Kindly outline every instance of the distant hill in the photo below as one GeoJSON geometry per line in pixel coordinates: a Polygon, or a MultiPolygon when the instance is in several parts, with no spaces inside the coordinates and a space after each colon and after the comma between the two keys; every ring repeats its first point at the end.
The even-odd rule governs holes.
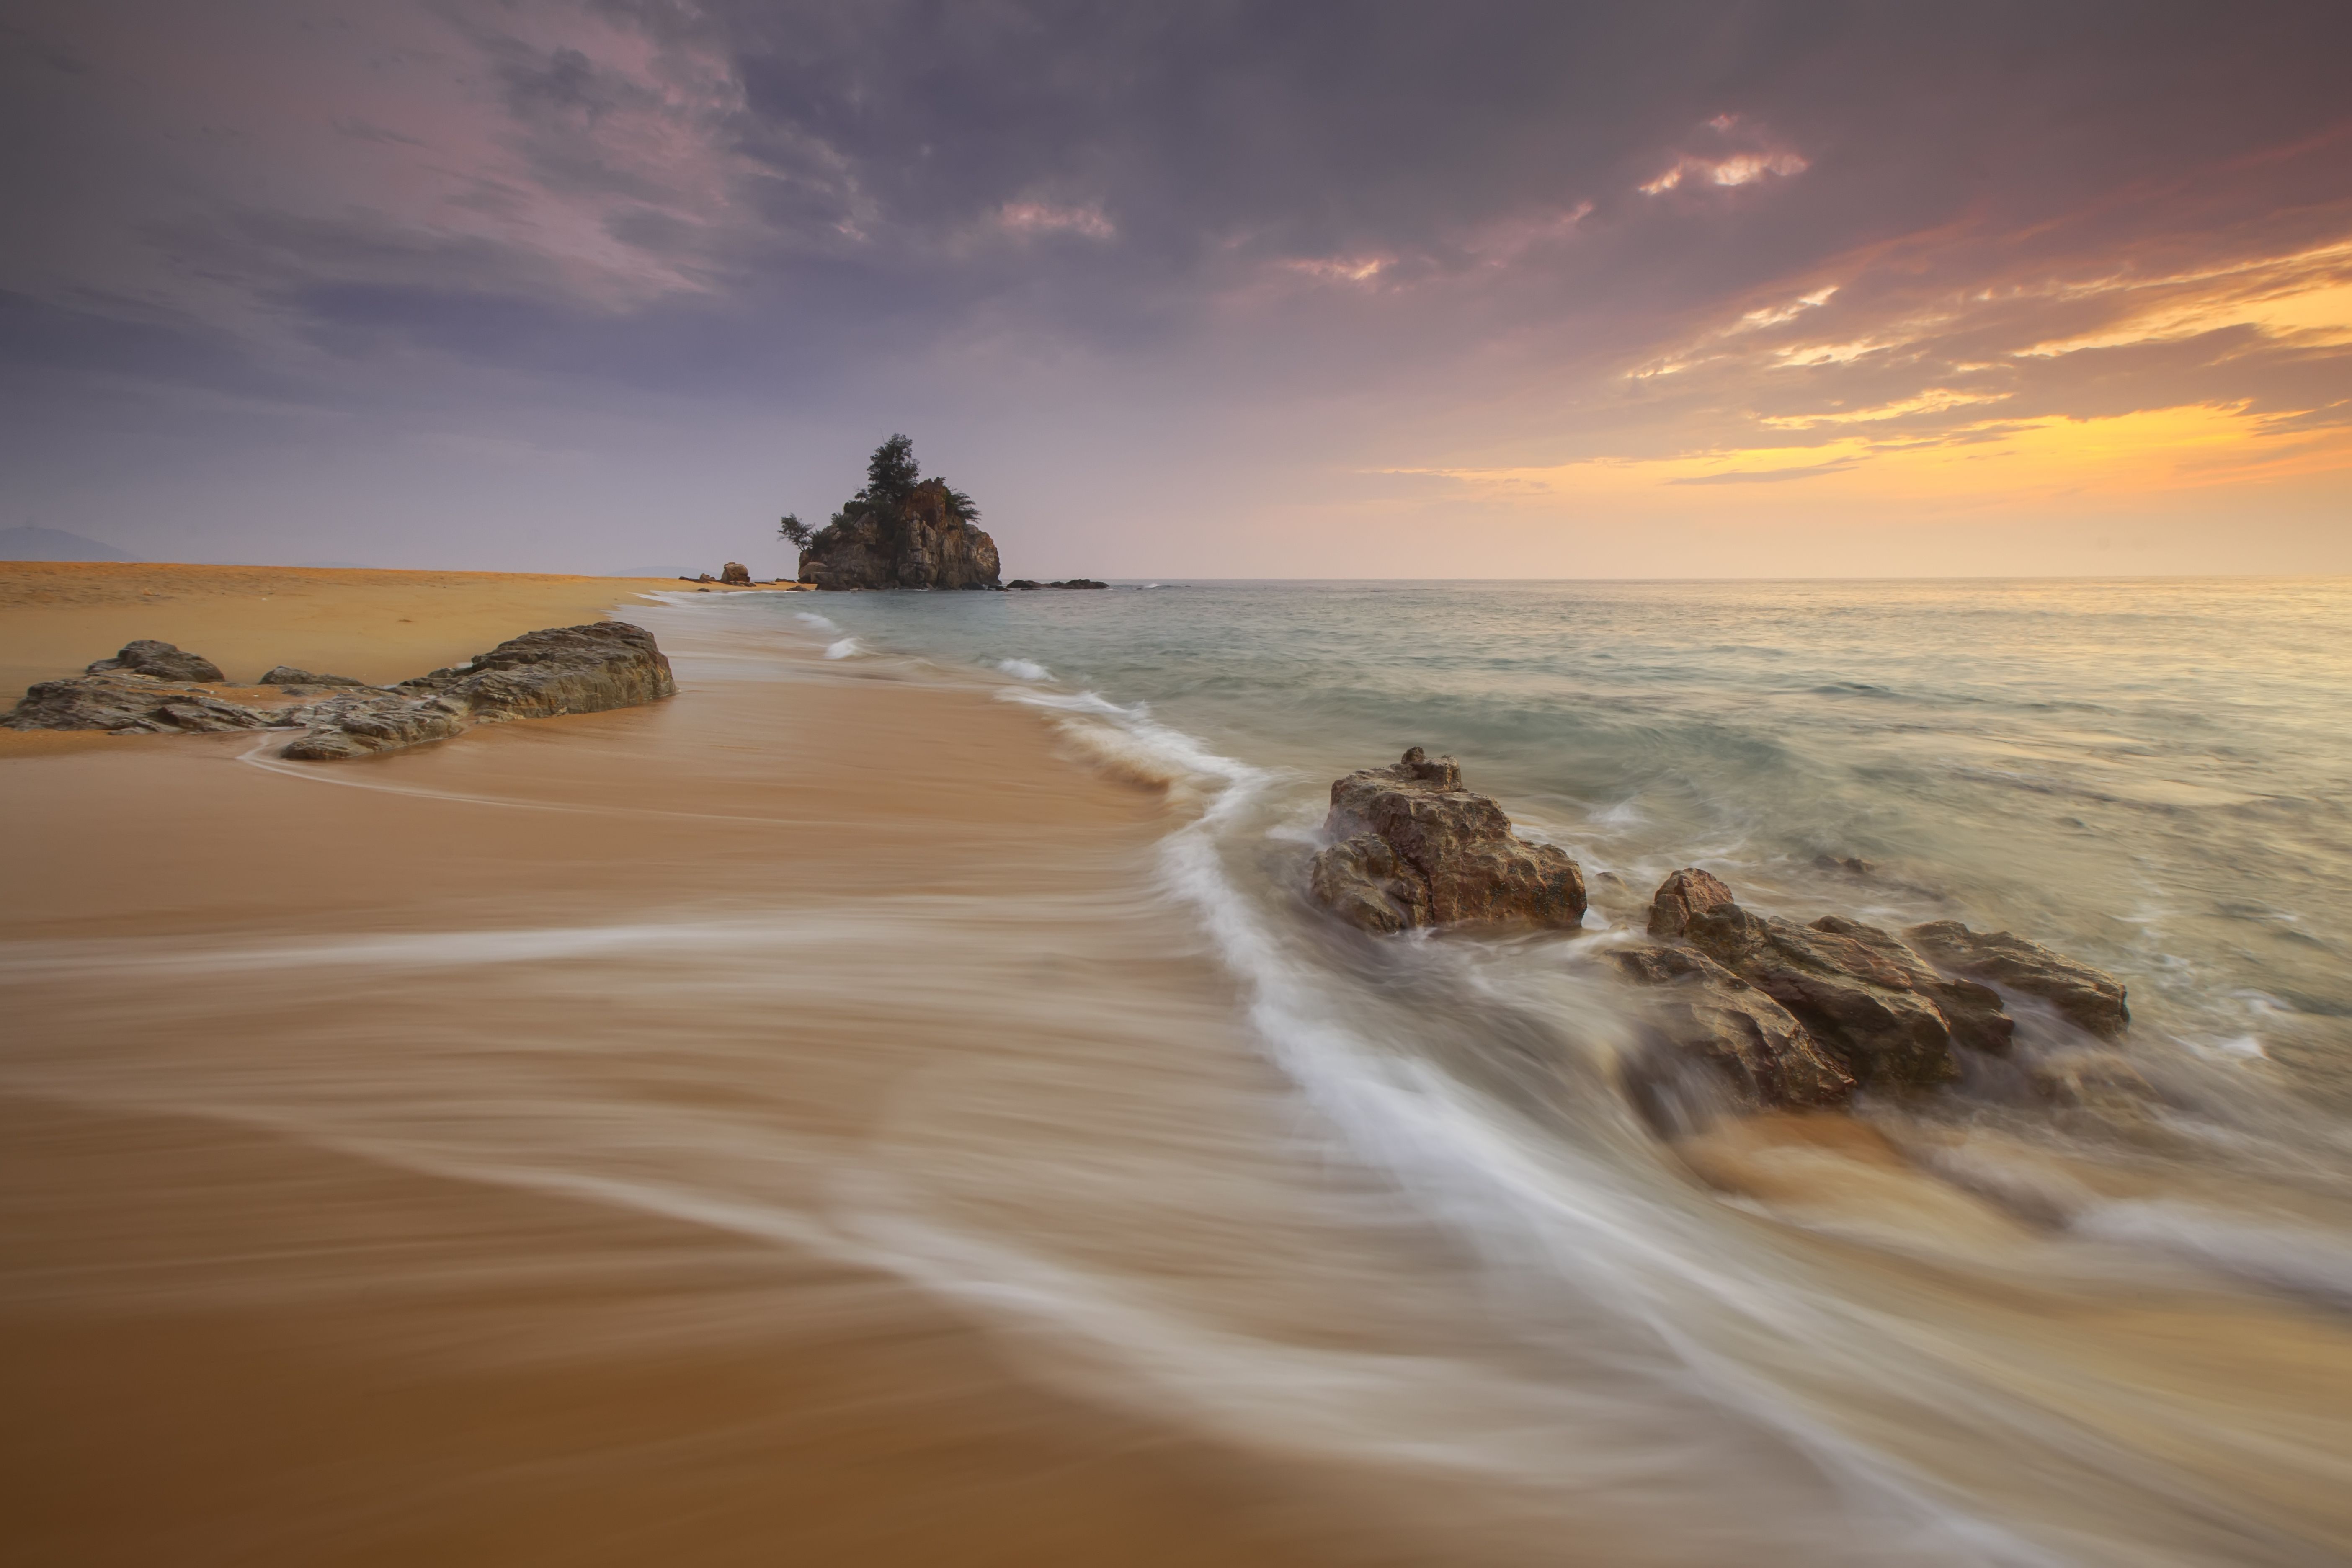
{"type": "Polygon", "coordinates": [[[61,562],[88,561],[131,561],[137,558],[107,544],[69,532],[36,526],[0,529],[0,560],[61,562]]]}

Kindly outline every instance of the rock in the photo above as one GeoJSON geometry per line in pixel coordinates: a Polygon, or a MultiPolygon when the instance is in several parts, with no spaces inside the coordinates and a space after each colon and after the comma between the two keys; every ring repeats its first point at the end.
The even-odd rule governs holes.
{"type": "Polygon", "coordinates": [[[599,711],[646,703],[674,694],[676,687],[670,666],[649,632],[630,623],[614,620],[531,632],[501,644],[464,665],[401,682],[396,690],[441,693],[462,702],[478,722],[599,711]]]}
{"type": "Polygon", "coordinates": [[[470,715],[462,701],[438,695],[421,698],[380,697],[331,699],[308,711],[309,730],[283,749],[280,755],[294,760],[339,760],[451,738],[469,727],[470,715]]]}
{"type": "Polygon", "coordinates": [[[2050,1002],[2059,1014],[2086,1031],[2109,1041],[2121,1039],[2129,1022],[2126,986],[2112,976],[2034,942],[2005,931],[1977,933],[1959,921],[1939,921],[1907,928],[1903,935],[1933,964],[2050,1002]]]}
{"type": "Polygon", "coordinates": [[[798,579],[822,590],[994,588],[999,585],[1000,563],[994,540],[977,526],[979,512],[971,499],[936,476],[921,479],[909,439],[896,434],[877,449],[869,460],[866,484],[803,546],[798,579]]]}
{"type": "Polygon", "coordinates": [[[1036,590],[1045,585],[1036,581],[1026,579],[1014,579],[1003,585],[1008,590],[1036,590]]]}
{"type": "Polygon", "coordinates": [[[1692,916],[1736,901],[1727,886],[1710,874],[1693,867],[1671,873],[1654,896],[1648,921],[1648,933],[1654,938],[1675,939],[1685,936],[1692,916]]]}
{"type": "Polygon", "coordinates": [[[13,730],[103,731],[126,733],[205,732],[266,728],[281,721],[274,713],[230,702],[199,688],[124,672],[68,678],[35,684],[1,723],[13,730]]]}
{"type": "Polygon", "coordinates": [[[1629,979],[1654,990],[1651,1009],[1658,1034],[1652,1050],[1628,1064],[1627,1071],[1645,1099],[1654,1100],[1686,1062],[1703,1064],[1739,1110],[1836,1107],[1848,1102],[1855,1082],[1785,1007],[1712,960],[1688,948],[1645,946],[1616,950],[1608,956],[1629,979]]]}
{"type": "Polygon", "coordinates": [[[1081,578],[1046,583],[1045,586],[1055,589],[1076,590],[1102,590],[1109,587],[1107,583],[1081,578]]]}
{"type": "Polygon", "coordinates": [[[280,665],[265,673],[256,684],[266,686],[350,687],[354,688],[366,687],[371,683],[338,675],[314,673],[293,667],[280,665]]]}
{"type": "Polygon", "coordinates": [[[676,692],[671,668],[650,633],[627,622],[609,621],[533,632],[508,641],[462,666],[440,669],[379,692],[334,698],[303,711],[310,730],[282,753],[300,760],[325,760],[359,755],[448,738],[474,723],[592,712],[647,703],[676,692]]]}
{"type": "Polygon", "coordinates": [[[1696,948],[1780,1004],[1867,1089],[1916,1090],[1948,1083],[1960,1076],[1955,1046],[2005,1056],[2015,1030],[1994,992],[1983,985],[1938,974],[1889,931],[1831,916],[1805,927],[1778,917],[1760,917],[1727,900],[1691,908],[1693,892],[1708,900],[1721,883],[1688,869],[1668,878],[1653,907],[1653,931],[1683,919],[1686,939],[1696,948]]]}
{"type": "Polygon", "coordinates": [[[183,651],[172,644],[151,639],[139,639],[125,645],[113,658],[94,662],[87,667],[87,674],[131,673],[162,679],[193,682],[222,682],[226,679],[217,666],[199,656],[183,651]]]}
{"type": "Polygon", "coordinates": [[[725,584],[749,586],[751,581],[748,568],[740,563],[729,562],[724,563],[719,581],[725,584]]]}
{"type": "Polygon", "coordinates": [[[1326,829],[1337,841],[1314,858],[1309,888],[1318,903],[1363,930],[1386,932],[1468,921],[1524,921],[1555,929],[1578,926],[1587,907],[1584,886],[1577,864],[1557,847],[1528,844],[1514,836],[1508,818],[1495,800],[1463,790],[1457,764],[1449,756],[1431,761],[1415,746],[1394,766],[1360,771],[1334,782],[1326,829]]]}

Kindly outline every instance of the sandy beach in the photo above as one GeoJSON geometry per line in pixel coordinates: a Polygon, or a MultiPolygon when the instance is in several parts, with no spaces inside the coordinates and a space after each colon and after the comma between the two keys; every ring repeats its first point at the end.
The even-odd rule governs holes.
{"type": "MultiPolygon", "coordinates": [[[[803,1215],[877,1138],[919,1136],[908,1086],[984,1068],[1054,1072],[1083,1005],[1037,1007],[921,932],[968,927],[1024,900],[1065,911],[1024,968],[1068,1003],[1118,968],[1162,997],[1128,1054],[1173,1030],[1198,1045],[1223,1026],[1230,988],[1192,945],[1112,890],[1160,829],[1160,797],[1056,763],[1036,716],[879,679],[826,679],[807,647],[774,647],[811,679],[754,686],[697,679],[659,707],[504,728],[344,770],[257,766],[252,736],[141,738],[0,762],[11,863],[12,1036],[0,1090],[7,1242],[0,1270],[10,1557],[26,1563],[776,1561],[931,1562],[1292,1562],[1267,1499],[1231,1457],[1052,1393],[980,1333],[803,1215]],[[737,1206],[665,1204],[672,1161],[750,1163],[737,1206]],[[566,1144],[617,1162],[600,1175],[563,1174],[566,1144]],[[747,975],[744,943],[775,952],[747,975]]],[[[647,584],[472,574],[12,567],[0,626],[12,668],[52,675],[139,635],[161,636],[237,668],[283,658],[374,678],[425,668],[533,626],[592,617],[647,584]]]]}

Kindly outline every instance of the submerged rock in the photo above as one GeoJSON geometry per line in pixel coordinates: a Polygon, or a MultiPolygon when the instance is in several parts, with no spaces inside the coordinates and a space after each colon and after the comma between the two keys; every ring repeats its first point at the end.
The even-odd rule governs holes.
{"type": "Polygon", "coordinates": [[[1855,1088],[1854,1079],[1828,1054],[1797,1018],[1770,996],[1700,952],[1682,947],[1645,946],[1616,950],[1609,956],[1626,977],[1654,991],[1650,1010],[1658,1037],[1654,1048],[1627,1065],[1635,1092],[1653,1103],[1666,1092],[1686,1063],[1710,1070],[1717,1087],[1741,1110],[1782,1108],[1826,1108],[1845,1105],[1855,1088]]]}
{"type": "Polygon", "coordinates": [[[190,682],[222,682],[226,679],[217,666],[200,656],[185,652],[170,643],[151,639],[137,639],[124,646],[114,657],[91,663],[85,673],[94,676],[119,672],[142,675],[160,679],[190,682]]]}
{"type": "Polygon", "coordinates": [[[1908,927],[1903,934],[1929,961],[1944,968],[2050,1002],[2060,1015],[2089,1033],[2110,1041],[2122,1038],[2129,1021],[2126,986],[2110,975],[2009,931],[1975,932],[1960,921],[1942,921],[1908,927]]]}
{"type": "Polygon", "coordinates": [[[273,712],[231,702],[202,689],[134,674],[96,674],[36,683],[0,724],[14,730],[103,731],[122,733],[198,732],[262,729],[283,721],[273,712]]]}
{"type": "Polygon", "coordinates": [[[1325,829],[1338,841],[1314,858],[1309,891],[1324,908],[1364,930],[1385,932],[1458,923],[1520,921],[1558,928],[1576,927],[1586,910],[1586,893],[1577,863],[1557,847],[1517,839],[1504,811],[1493,799],[1463,789],[1458,766],[1450,756],[1432,761],[1416,746],[1391,767],[1358,771],[1334,782],[1325,829]]]}
{"type": "Polygon", "coordinates": [[[280,664],[263,674],[257,684],[267,686],[291,687],[328,687],[358,688],[366,687],[371,683],[338,675],[316,673],[280,664]]]}

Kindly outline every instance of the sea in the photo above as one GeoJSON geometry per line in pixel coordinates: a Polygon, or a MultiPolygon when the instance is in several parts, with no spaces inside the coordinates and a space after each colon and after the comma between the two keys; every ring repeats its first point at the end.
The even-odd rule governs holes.
{"type": "MultiPolygon", "coordinates": [[[[1298,1118],[1463,1249],[1457,1289],[1513,1350],[1478,1373],[1405,1341],[1344,1366],[1289,1366],[1276,1345],[1223,1344],[1218,1383],[1258,1373],[1316,1415],[1250,1406],[1243,1420],[1298,1421],[1395,1465],[1490,1475],[1563,1532],[1612,1518],[1663,1561],[2338,1562],[2352,1464],[2341,1352],[2352,1283],[2352,584],[2240,580],[1637,583],[1135,582],[1088,591],[793,596],[728,607],[799,628],[831,658],[908,679],[961,683],[1053,716],[1064,757],[1174,792],[1179,816],[1150,872],[1150,896],[1181,909],[1239,984],[1251,1041],[1296,1091],[1298,1118]],[[1990,1061],[1927,1102],[1864,1104],[1867,1159],[1820,1131],[1773,1139],[1646,1118],[1623,1082],[1641,1025],[1605,954],[1641,935],[1651,889],[1685,865],[1719,875],[1749,907],[1805,920],[1831,912],[1891,928],[1938,918],[2018,933],[2112,973],[2129,986],[2128,1094],[2058,1100],[1990,1061]],[[1333,778],[1419,747],[1459,760],[1467,786],[1500,800],[1521,833],[1574,856],[1595,896],[1578,933],[1372,938],[1333,927],[1303,894],[1333,778]]],[[[2023,1003],[2023,1040],[2045,1054],[2085,1045],[2023,1003]]]]}

